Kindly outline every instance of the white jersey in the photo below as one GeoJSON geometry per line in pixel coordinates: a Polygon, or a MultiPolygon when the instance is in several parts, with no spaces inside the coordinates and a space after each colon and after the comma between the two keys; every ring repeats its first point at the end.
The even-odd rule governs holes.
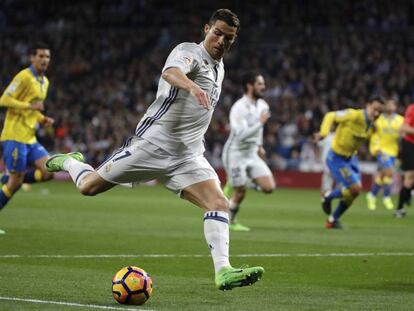
{"type": "Polygon", "coordinates": [[[203,42],[199,44],[193,43],[182,43],[175,47],[168,57],[163,70],[173,67],[180,69],[203,90],[207,92],[211,106],[210,111],[203,108],[193,96],[187,91],[173,87],[161,77],[159,82],[156,100],[151,104],[146,113],[137,126],[135,134],[140,137],[163,149],[172,155],[196,155],[204,153],[204,146],[203,139],[211,120],[214,109],[218,101],[224,76],[224,66],[222,61],[214,60],[206,50],[203,42]]]}
{"type": "Polygon", "coordinates": [[[258,149],[258,146],[262,145],[263,141],[263,125],[260,121],[260,117],[262,113],[269,110],[268,104],[262,99],[254,101],[245,95],[234,103],[230,111],[230,124],[231,130],[230,135],[224,147],[224,152],[239,151],[244,154],[257,153],[258,149]]]}

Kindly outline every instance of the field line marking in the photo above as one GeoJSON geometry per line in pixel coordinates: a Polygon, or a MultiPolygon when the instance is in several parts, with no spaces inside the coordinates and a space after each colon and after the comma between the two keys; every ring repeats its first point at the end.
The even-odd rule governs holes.
{"type": "Polygon", "coordinates": [[[98,305],[89,304],[73,303],[69,302],[51,301],[42,300],[34,299],[26,299],[14,297],[6,297],[0,296],[0,300],[13,301],[27,302],[29,303],[48,304],[61,305],[77,307],[82,307],[99,309],[112,310],[122,310],[135,311],[139,310],[146,311],[153,311],[155,310],[147,309],[127,308],[117,307],[98,305]]]}
{"type": "MultiPolygon", "coordinates": [[[[0,259],[5,258],[38,258],[71,259],[88,259],[111,258],[204,258],[211,256],[208,254],[96,254],[74,255],[63,255],[59,254],[53,255],[42,254],[36,255],[25,255],[11,254],[9,255],[0,255],[0,259]]],[[[231,257],[385,257],[390,256],[388,257],[396,256],[394,257],[414,256],[414,252],[375,252],[371,253],[289,253],[247,254],[232,254],[231,257]]]]}

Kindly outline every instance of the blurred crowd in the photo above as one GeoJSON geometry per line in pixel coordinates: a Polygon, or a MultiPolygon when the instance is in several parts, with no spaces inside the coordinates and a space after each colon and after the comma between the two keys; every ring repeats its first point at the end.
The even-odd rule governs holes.
{"type": "MultiPolygon", "coordinates": [[[[414,4],[407,1],[325,1],[321,0],[271,1],[217,1],[191,3],[137,0],[53,1],[3,0],[0,4],[0,87],[1,93],[16,73],[29,64],[28,49],[33,41],[45,41],[51,46],[52,61],[47,74],[51,83],[45,113],[57,120],[54,129],[39,129],[38,138],[51,153],[77,150],[85,153],[89,161],[96,165],[100,163],[134,133],[135,126],[155,97],[161,70],[168,54],[175,45],[183,41],[200,42],[203,38],[203,25],[214,10],[221,7],[230,8],[238,14],[242,25],[237,43],[224,61],[226,72],[221,98],[206,137],[206,155],[214,167],[221,167],[220,157],[223,145],[229,133],[228,114],[232,104],[242,95],[240,76],[246,70],[255,69],[263,74],[267,84],[266,98],[271,108],[272,116],[265,129],[264,145],[272,168],[311,170],[318,168],[320,163],[318,148],[312,143],[312,134],[318,129],[324,113],[330,110],[363,107],[365,99],[374,94],[397,95],[400,102],[400,113],[414,98],[414,36],[412,31],[414,20],[414,4]]],[[[361,149],[361,158],[370,159],[367,150],[361,149]]]]}

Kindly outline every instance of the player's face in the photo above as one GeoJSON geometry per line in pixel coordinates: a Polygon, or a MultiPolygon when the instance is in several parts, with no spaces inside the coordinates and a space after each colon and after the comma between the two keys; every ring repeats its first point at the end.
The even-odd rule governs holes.
{"type": "Polygon", "coordinates": [[[397,105],[395,100],[391,99],[389,100],[387,100],[385,104],[385,112],[391,114],[395,113],[397,109],[397,105]]]}
{"type": "Polygon", "coordinates": [[[255,82],[253,86],[253,96],[256,98],[262,98],[264,94],[265,88],[265,82],[263,76],[259,75],[258,77],[257,75],[255,82]]]}
{"type": "Polygon", "coordinates": [[[223,58],[224,54],[229,51],[236,38],[237,32],[237,28],[229,25],[223,21],[217,20],[212,26],[206,24],[204,28],[205,36],[204,45],[207,51],[213,59],[219,60],[223,58]]]}
{"type": "Polygon", "coordinates": [[[37,72],[40,74],[44,74],[48,67],[50,60],[50,50],[48,49],[37,49],[36,54],[35,54],[31,56],[31,60],[32,64],[37,72]]]}
{"type": "Polygon", "coordinates": [[[367,111],[368,119],[371,121],[375,121],[380,115],[383,112],[384,106],[381,102],[377,101],[374,101],[367,106],[367,111]]]}

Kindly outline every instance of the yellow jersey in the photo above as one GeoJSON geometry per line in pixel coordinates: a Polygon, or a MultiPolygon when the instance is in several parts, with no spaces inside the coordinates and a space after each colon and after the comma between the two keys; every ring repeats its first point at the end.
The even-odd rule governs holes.
{"type": "Polygon", "coordinates": [[[390,156],[396,157],[398,154],[399,146],[398,148],[399,131],[404,121],[404,117],[398,114],[394,114],[390,116],[384,115],[386,114],[381,114],[379,118],[375,122],[376,133],[371,137],[369,149],[370,149],[371,154],[375,155],[379,152],[383,152],[390,156]]]}
{"type": "Polygon", "coordinates": [[[336,154],[347,157],[350,157],[355,154],[363,143],[370,138],[374,131],[374,124],[368,120],[366,109],[347,109],[339,111],[330,112],[325,115],[321,125],[320,134],[323,138],[328,135],[333,125],[337,125],[332,143],[331,148],[336,154]]]}
{"type": "Polygon", "coordinates": [[[6,115],[3,128],[0,139],[1,141],[8,140],[12,140],[24,143],[31,144],[36,142],[36,138],[35,133],[38,123],[43,121],[44,115],[39,111],[30,109],[30,103],[39,101],[43,102],[46,98],[49,85],[49,82],[46,76],[40,77],[36,72],[32,65],[18,73],[6,89],[0,99],[0,107],[7,107],[6,115]]]}

